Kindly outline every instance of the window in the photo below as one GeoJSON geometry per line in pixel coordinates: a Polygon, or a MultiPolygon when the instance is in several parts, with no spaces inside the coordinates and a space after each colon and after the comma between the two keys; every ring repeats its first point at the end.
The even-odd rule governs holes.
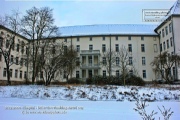
{"type": "Polygon", "coordinates": [[[80,52],[80,45],[77,45],[76,48],[77,52],[80,52]]]}
{"type": "Polygon", "coordinates": [[[131,52],[132,52],[132,44],[128,44],[128,51],[131,52]]]}
{"type": "Polygon", "coordinates": [[[119,71],[120,70],[116,70],[116,77],[119,77],[120,76],[119,71]]]}
{"type": "Polygon", "coordinates": [[[8,69],[4,68],[3,75],[3,77],[6,77],[7,70],[8,69]]]}
{"type": "Polygon", "coordinates": [[[166,35],[168,35],[168,27],[167,26],[165,27],[166,35]]]}
{"type": "Polygon", "coordinates": [[[118,36],[116,36],[115,39],[118,40],[118,36]]]}
{"type": "Polygon", "coordinates": [[[133,64],[132,59],[132,57],[129,57],[129,65],[132,65],[133,64]]]}
{"type": "Polygon", "coordinates": [[[76,66],[79,66],[80,64],[80,58],[78,56],[76,59],[76,66]]]}
{"type": "Polygon", "coordinates": [[[90,41],[92,41],[92,37],[90,37],[90,41]]]}
{"type": "Polygon", "coordinates": [[[64,42],[67,42],[67,38],[64,38],[64,42]]]}
{"type": "Polygon", "coordinates": [[[141,40],[144,40],[144,36],[141,36],[141,40]]]}
{"type": "Polygon", "coordinates": [[[154,52],[158,52],[157,44],[154,44],[154,52]]]}
{"type": "Polygon", "coordinates": [[[10,60],[11,63],[15,62],[14,61],[14,57],[15,56],[11,55],[10,60]]]}
{"type": "Polygon", "coordinates": [[[89,65],[92,66],[92,56],[88,56],[89,65]]]}
{"type": "Polygon", "coordinates": [[[128,40],[131,40],[131,36],[128,36],[128,40]]]}
{"type": "Polygon", "coordinates": [[[81,41],[80,40],[79,36],[78,38],[77,36],[77,42],[81,41]]]}
{"type": "Polygon", "coordinates": [[[130,77],[131,76],[133,75],[133,70],[129,70],[130,77]]]}
{"type": "Polygon", "coordinates": [[[64,54],[68,53],[67,52],[67,46],[64,46],[64,54]]]}
{"type": "Polygon", "coordinates": [[[103,70],[103,77],[106,77],[106,72],[107,71],[103,70]]]}
{"type": "Polygon", "coordinates": [[[16,57],[16,64],[17,66],[19,62],[19,58],[17,57],[16,57]]]}
{"type": "Polygon", "coordinates": [[[163,38],[165,34],[164,33],[164,29],[162,29],[162,36],[163,38]]]}
{"type": "Polygon", "coordinates": [[[13,71],[14,70],[10,69],[10,77],[12,77],[13,71]]]}
{"type": "Polygon", "coordinates": [[[103,57],[103,65],[106,65],[106,57],[103,57]]]}
{"type": "Polygon", "coordinates": [[[102,39],[105,40],[105,36],[103,36],[102,39]]]}
{"type": "Polygon", "coordinates": [[[146,70],[143,70],[143,78],[146,78],[146,70]]]}
{"type": "Polygon", "coordinates": [[[20,73],[19,77],[22,78],[22,71],[20,71],[20,73]]]}
{"type": "Polygon", "coordinates": [[[15,78],[19,77],[18,76],[18,70],[16,68],[15,73],[15,78]]]}
{"type": "Polygon", "coordinates": [[[27,77],[27,73],[28,72],[24,71],[24,79],[28,78],[27,77]]]}
{"type": "Polygon", "coordinates": [[[169,31],[171,34],[172,30],[172,23],[170,23],[169,26],[169,31]]]}
{"type": "Polygon", "coordinates": [[[166,49],[166,45],[164,40],[163,45],[165,51],[166,49]]]}
{"type": "Polygon", "coordinates": [[[40,74],[40,78],[43,78],[43,71],[41,71],[40,74]]]}
{"type": "Polygon", "coordinates": [[[52,48],[52,54],[55,54],[56,53],[56,49],[54,45],[52,48]]]}
{"type": "Polygon", "coordinates": [[[116,52],[119,52],[119,44],[115,44],[115,48],[116,52]]]}
{"type": "Polygon", "coordinates": [[[23,61],[24,61],[22,57],[20,61],[20,66],[23,66],[23,61]]]}
{"type": "Polygon", "coordinates": [[[22,42],[21,43],[21,52],[23,55],[24,51],[24,44],[26,43],[22,42]]]}
{"type": "Polygon", "coordinates": [[[145,45],[143,44],[141,44],[141,52],[145,52],[145,45]]]}
{"type": "Polygon", "coordinates": [[[102,52],[106,52],[106,45],[104,44],[102,44],[102,52]]]}
{"type": "Polygon", "coordinates": [[[142,65],[146,65],[146,62],[145,57],[142,57],[142,65]]]}
{"type": "Polygon", "coordinates": [[[173,40],[171,36],[170,40],[171,48],[173,45],[173,40]]]}
{"type": "Polygon", "coordinates": [[[89,45],[89,50],[93,50],[93,45],[89,45]]]}
{"type": "Polygon", "coordinates": [[[79,75],[79,71],[76,71],[76,78],[80,78],[79,75]]]}
{"type": "Polygon", "coordinates": [[[16,44],[16,51],[19,52],[19,44],[16,44]]]}
{"type": "Polygon", "coordinates": [[[167,50],[169,47],[169,40],[166,41],[167,46],[167,50]]]}
{"type": "Polygon", "coordinates": [[[160,52],[162,52],[162,44],[160,44],[160,52]]]}
{"type": "Polygon", "coordinates": [[[116,65],[119,65],[119,57],[116,57],[116,65]]]}

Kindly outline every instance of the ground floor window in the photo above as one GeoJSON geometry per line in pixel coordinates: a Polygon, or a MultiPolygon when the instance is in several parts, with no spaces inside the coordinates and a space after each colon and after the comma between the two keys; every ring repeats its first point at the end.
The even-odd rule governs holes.
{"type": "Polygon", "coordinates": [[[143,78],[146,78],[146,70],[143,70],[143,78]]]}

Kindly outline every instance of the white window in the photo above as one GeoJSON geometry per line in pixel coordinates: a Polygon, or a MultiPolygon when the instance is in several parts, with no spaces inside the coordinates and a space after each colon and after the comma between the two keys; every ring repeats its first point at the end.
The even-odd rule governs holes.
{"type": "Polygon", "coordinates": [[[142,65],[146,65],[146,61],[145,57],[142,57],[142,65]]]}
{"type": "Polygon", "coordinates": [[[93,45],[89,45],[89,50],[93,50],[93,45]]]}
{"type": "Polygon", "coordinates": [[[133,64],[132,57],[129,57],[129,65],[132,65],[133,64]]]}
{"type": "Polygon", "coordinates": [[[119,44],[115,44],[115,48],[116,52],[119,52],[119,44]]]}
{"type": "Polygon", "coordinates": [[[158,52],[157,44],[154,44],[154,52],[158,52]]]}
{"type": "Polygon", "coordinates": [[[103,65],[106,65],[106,57],[103,57],[103,65]]]}
{"type": "Polygon", "coordinates": [[[128,51],[131,52],[132,52],[132,44],[128,44],[128,51]]]}
{"type": "Polygon", "coordinates": [[[76,46],[77,52],[80,52],[80,45],[78,45],[76,46]]]}
{"type": "Polygon", "coordinates": [[[141,52],[145,52],[145,45],[143,44],[141,44],[141,52]]]}
{"type": "Polygon", "coordinates": [[[146,70],[141,71],[143,72],[143,78],[146,78],[146,70]]]}
{"type": "Polygon", "coordinates": [[[116,64],[118,67],[119,63],[119,57],[116,57],[116,64]]]}
{"type": "Polygon", "coordinates": [[[107,71],[103,70],[103,77],[106,77],[106,72],[107,71]]]}
{"type": "Polygon", "coordinates": [[[116,77],[119,77],[120,76],[119,71],[120,70],[116,70],[116,77]]]}
{"type": "Polygon", "coordinates": [[[102,44],[102,52],[106,52],[106,45],[104,44],[102,44]]]}

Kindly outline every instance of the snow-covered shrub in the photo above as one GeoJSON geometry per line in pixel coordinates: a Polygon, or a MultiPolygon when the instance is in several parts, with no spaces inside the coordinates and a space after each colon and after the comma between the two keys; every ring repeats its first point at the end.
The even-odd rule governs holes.
{"type": "Polygon", "coordinates": [[[126,79],[126,85],[133,85],[140,86],[144,86],[145,84],[144,80],[140,77],[133,75],[130,76],[130,77],[126,79]]]}
{"type": "Polygon", "coordinates": [[[71,78],[66,82],[69,84],[80,84],[82,82],[77,78],[71,78]]]}

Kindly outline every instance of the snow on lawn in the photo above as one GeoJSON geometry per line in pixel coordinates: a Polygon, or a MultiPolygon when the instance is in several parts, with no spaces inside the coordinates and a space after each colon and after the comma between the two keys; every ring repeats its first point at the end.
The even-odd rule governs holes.
{"type": "Polygon", "coordinates": [[[49,87],[33,85],[29,85],[31,86],[1,86],[0,89],[0,97],[4,97],[23,98],[31,98],[46,99],[67,100],[82,100],[103,101],[134,101],[134,97],[132,96],[135,96],[141,100],[152,101],[164,101],[162,100],[169,101],[179,101],[180,97],[180,91],[179,87],[171,87],[171,91],[170,88],[164,88],[162,87],[158,88],[146,87],[126,86],[91,86],[87,85],[79,86],[59,86],[49,87]]]}
{"type": "Polygon", "coordinates": [[[170,118],[172,120],[180,120],[180,93],[179,86],[171,87],[166,87],[154,88],[150,87],[122,86],[91,86],[87,85],[79,86],[53,86],[49,87],[33,85],[28,86],[0,86],[0,114],[1,112],[0,120],[33,120],[37,119],[50,120],[48,119],[55,120],[102,120],[100,119],[109,120],[140,120],[141,116],[132,109],[136,107],[135,105],[134,96],[138,97],[138,99],[143,100],[150,101],[146,103],[149,105],[146,110],[150,114],[154,110],[159,113],[154,117],[157,119],[161,118],[163,120],[163,118],[158,108],[158,105],[162,110],[162,104],[167,109],[171,108],[174,113],[170,118]]]}

